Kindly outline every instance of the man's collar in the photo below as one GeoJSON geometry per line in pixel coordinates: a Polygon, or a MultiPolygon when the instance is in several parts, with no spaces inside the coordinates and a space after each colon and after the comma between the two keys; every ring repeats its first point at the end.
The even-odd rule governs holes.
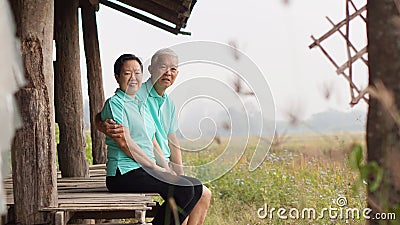
{"type": "Polygon", "coordinates": [[[149,93],[149,96],[157,98],[161,98],[165,99],[167,96],[166,92],[165,94],[164,92],[163,96],[160,96],[155,89],[151,79],[150,77],[149,79],[146,83],[145,81],[147,93],[149,93]]]}
{"type": "Polygon", "coordinates": [[[125,102],[135,102],[139,103],[140,101],[136,98],[132,98],[132,97],[128,95],[123,91],[119,88],[117,88],[115,92],[115,94],[125,102]]]}

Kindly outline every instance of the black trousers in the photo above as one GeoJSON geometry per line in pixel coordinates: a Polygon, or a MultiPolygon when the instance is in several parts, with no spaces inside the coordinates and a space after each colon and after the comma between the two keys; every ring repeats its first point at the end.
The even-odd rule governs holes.
{"type": "Polygon", "coordinates": [[[202,194],[203,188],[201,182],[195,178],[184,176],[177,176],[167,173],[160,172],[149,169],[138,168],[122,175],[118,169],[116,175],[117,176],[107,176],[106,181],[107,188],[110,192],[121,193],[158,193],[165,200],[158,211],[158,212],[153,221],[152,220],[153,225],[176,225],[168,199],[172,197],[175,201],[178,209],[180,225],[185,220],[195,206],[202,194]],[[158,179],[151,175],[150,174],[155,174],[163,179],[158,179]]]}

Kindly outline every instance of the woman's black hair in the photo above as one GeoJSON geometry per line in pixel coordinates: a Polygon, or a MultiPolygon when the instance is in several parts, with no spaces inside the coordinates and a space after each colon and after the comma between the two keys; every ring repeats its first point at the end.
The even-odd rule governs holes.
{"type": "Polygon", "coordinates": [[[121,69],[125,61],[130,60],[135,60],[139,63],[141,70],[142,73],[143,71],[143,66],[141,60],[136,56],[132,54],[122,54],[122,55],[118,57],[114,64],[114,74],[119,75],[120,75],[121,69]]]}

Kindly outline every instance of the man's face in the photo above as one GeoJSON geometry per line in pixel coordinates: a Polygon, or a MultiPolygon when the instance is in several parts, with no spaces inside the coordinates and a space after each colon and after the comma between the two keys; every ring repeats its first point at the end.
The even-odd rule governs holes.
{"type": "Polygon", "coordinates": [[[120,87],[120,89],[129,95],[133,95],[140,89],[142,82],[142,73],[140,65],[136,60],[126,60],[121,68],[121,71],[119,75],[115,75],[115,77],[120,87]]]}
{"type": "Polygon", "coordinates": [[[175,56],[164,54],[166,55],[160,55],[155,65],[151,65],[149,68],[151,74],[151,78],[154,85],[156,89],[162,89],[164,90],[173,84],[179,72],[178,69],[178,61],[176,57],[175,56]]]}

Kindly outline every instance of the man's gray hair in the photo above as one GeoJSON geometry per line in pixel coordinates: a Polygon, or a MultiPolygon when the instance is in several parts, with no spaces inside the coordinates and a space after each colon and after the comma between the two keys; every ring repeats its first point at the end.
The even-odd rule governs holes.
{"type": "Polygon", "coordinates": [[[155,53],[154,54],[151,59],[151,64],[154,65],[158,62],[159,57],[162,55],[169,55],[175,57],[178,61],[178,56],[172,49],[168,48],[164,48],[159,50],[155,53]]]}

